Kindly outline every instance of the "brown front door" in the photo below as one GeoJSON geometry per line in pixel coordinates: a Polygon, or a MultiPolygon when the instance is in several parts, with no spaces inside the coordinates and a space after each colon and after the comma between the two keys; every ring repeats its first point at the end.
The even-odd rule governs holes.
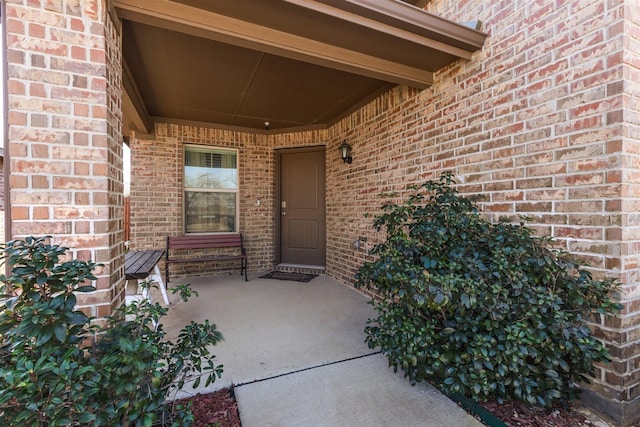
{"type": "Polygon", "coordinates": [[[317,266],[325,266],[326,249],[325,234],[325,152],[323,148],[282,150],[280,153],[280,262],[284,264],[291,264],[317,266]]]}

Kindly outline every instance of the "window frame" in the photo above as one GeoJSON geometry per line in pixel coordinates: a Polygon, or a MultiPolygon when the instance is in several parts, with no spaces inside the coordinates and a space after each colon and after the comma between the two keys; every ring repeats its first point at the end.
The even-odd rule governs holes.
{"type": "Polygon", "coordinates": [[[183,201],[182,218],[182,231],[183,235],[201,235],[224,234],[232,234],[239,233],[239,224],[240,186],[240,168],[239,149],[220,146],[213,146],[194,144],[183,144],[183,150],[182,173],[182,197],[183,201]],[[227,193],[232,193],[236,195],[235,202],[234,231],[221,231],[189,232],[187,231],[187,192],[227,193]],[[219,151],[231,153],[235,154],[235,160],[236,178],[237,185],[235,189],[214,188],[190,187],[186,187],[186,154],[189,149],[194,149],[199,151],[212,152],[219,151]]]}

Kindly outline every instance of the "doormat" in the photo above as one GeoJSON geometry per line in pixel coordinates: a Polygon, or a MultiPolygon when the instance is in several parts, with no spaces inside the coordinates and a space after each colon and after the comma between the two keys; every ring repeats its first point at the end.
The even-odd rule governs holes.
{"type": "Polygon", "coordinates": [[[292,272],[273,271],[271,272],[260,277],[260,278],[281,280],[303,282],[308,282],[318,276],[315,274],[308,274],[292,272]]]}

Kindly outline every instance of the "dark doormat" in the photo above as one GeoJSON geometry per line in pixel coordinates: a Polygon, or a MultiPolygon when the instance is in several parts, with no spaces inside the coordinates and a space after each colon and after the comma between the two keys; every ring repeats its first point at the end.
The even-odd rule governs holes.
{"type": "Polygon", "coordinates": [[[303,273],[289,272],[273,271],[271,272],[260,277],[260,278],[271,279],[292,281],[303,282],[308,282],[318,276],[314,274],[305,274],[303,273]]]}

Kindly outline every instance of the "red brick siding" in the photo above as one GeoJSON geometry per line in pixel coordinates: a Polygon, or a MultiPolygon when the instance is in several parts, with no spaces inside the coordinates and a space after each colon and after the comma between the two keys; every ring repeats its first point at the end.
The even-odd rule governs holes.
{"type": "Polygon", "coordinates": [[[97,110],[93,115],[106,118],[107,131],[106,136],[108,155],[106,165],[93,166],[93,175],[104,174],[107,180],[107,190],[108,215],[106,219],[108,226],[107,233],[109,237],[107,257],[110,261],[110,280],[112,292],[111,305],[115,307],[121,304],[125,299],[126,287],[124,276],[124,189],[123,136],[122,124],[123,120],[122,109],[122,30],[118,18],[107,13],[105,17],[104,31],[105,41],[103,50],[91,50],[91,56],[99,58],[103,56],[106,63],[106,84],[107,106],[97,110]]]}
{"type": "Polygon", "coordinates": [[[141,140],[133,138],[130,140],[131,156],[131,187],[130,194],[131,216],[131,249],[141,249],[160,248],[165,245],[164,239],[169,231],[176,233],[182,230],[181,222],[182,200],[182,173],[181,168],[183,153],[176,140],[168,141],[159,132],[157,141],[141,140]]]}
{"type": "MultiPolygon", "coordinates": [[[[157,124],[154,140],[133,139],[132,247],[162,247],[164,235],[182,232],[182,144],[191,143],[240,149],[240,229],[246,236],[251,271],[272,268],[276,255],[276,149],[316,145],[327,147],[327,273],[349,285],[356,270],[367,258],[366,249],[380,239],[362,213],[379,211],[379,192],[397,191],[403,197],[407,185],[435,177],[443,170],[454,170],[465,193],[484,193],[488,199],[482,206],[490,217],[528,215],[538,231],[555,235],[562,246],[591,262],[595,275],[619,277],[623,285],[621,299],[626,308],[620,316],[603,319],[596,332],[611,349],[613,364],[599,366],[593,388],[614,403],[622,403],[611,414],[625,424],[640,411],[640,297],[639,282],[640,220],[637,212],[640,204],[640,8],[634,0],[499,1],[477,0],[433,0],[426,8],[456,21],[482,20],[491,37],[471,61],[460,61],[436,73],[434,86],[425,91],[398,87],[326,130],[280,134],[251,134],[197,127],[157,124]],[[336,149],[345,138],[353,147],[354,164],[343,164],[336,149]],[[359,235],[368,239],[363,251],[352,247],[359,235]]],[[[52,234],[55,242],[72,247],[73,256],[105,263],[96,283],[100,291],[81,298],[81,306],[92,316],[103,316],[122,300],[122,257],[121,45],[119,24],[108,13],[106,0],[14,0],[6,3],[8,142],[10,181],[11,237],[52,234]]]]}
{"type": "Polygon", "coordinates": [[[4,155],[0,159],[0,239],[4,242],[6,241],[5,236],[5,192],[4,161],[4,155]]]}
{"type": "Polygon", "coordinates": [[[111,311],[113,301],[118,301],[122,280],[121,196],[122,192],[120,89],[120,33],[108,14],[103,0],[69,1],[41,1],[17,0],[6,3],[8,130],[6,150],[10,153],[10,194],[12,229],[6,231],[14,238],[52,234],[54,242],[71,248],[73,257],[95,260],[106,265],[97,271],[97,292],[79,297],[79,305],[93,316],[103,316],[111,311]]]}
{"type": "MultiPolygon", "coordinates": [[[[0,206],[2,206],[2,210],[4,210],[5,200],[5,187],[4,183],[5,181],[4,177],[4,173],[0,173],[0,206]]],[[[0,171],[4,171],[4,158],[2,155],[0,158],[0,171]]]]}
{"type": "MultiPolygon", "coordinates": [[[[399,86],[325,131],[256,135],[174,125],[157,125],[155,141],[139,141],[140,149],[132,154],[143,162],[159,162],[164,155],[172,172],[145,171],[149,188],[166,183],[174,203],[169,208],[146,207],[155,213],[131,226],[149,235],[148,241],[131,233],[135,243],[153,244],[154,228],[177,232],[181,230],[181,145],[186,142],[240,148],[241,177],[241,228],[248,240],[251,270],[270,268],[275,258],[275,161],[278,148],[318,145],[326,145],[327,211],[327,274],[349,285],[358,267],[368,258],[367,250],[382,238],[372,229],[372,220],[363,214],[380,212],[379,192],[399,192],[399,199],[406,195],[407,185],[424,182],[446,170],[453,170],[464,193],[486,195],[482,206],[488,217],[527,215],[538,232],[556,236],[560,247],[579,255],[593,265],[594,275],[618,277],[623,285],[621,298],[626,308],[620,316],[603,319],[596,332],[610,348],[614,362],[598,368],[593,388],[615,404],[634,401],[640,394],[640,292],[638,285],[640,238],[639,202],[640,104],[640,12],[636,1],[535,1],[433,0],[427,9],[456,21],[482,20],[490,35],[481,51],[475,53],[470,61],[459,61],[435,73],[435,85],[424,91],[399,86]],[[342,163],[336,149],[344,139],[353,146],[353,164],[342,163]],[[354,249],[353,242],[360,237],[367,238],[363,249],[354,249]]],[[[633,410],[618,404],[617,413],[608,413],[627,424],[633,410]]],[[[150,201],[154,190],[141,188],[137,199],[150,201]]]]}
{"type": "MultiPolygon", "coordinates": [[[[334,194],[329,206],[329,272],[343,281],[350,282],[355,271],[366,258],[365,252],[349,248],[359,234],[367,238],[369,247],[378,240],[369,220],[363,219],[360,212],[376,212],[379,205],[378,192],[397,191],[402,194],[407,184],[421,182],[447,169],[454,170],[464,192],[485,194],[484,210],[495,218],[500,215],[527,215],[540,232],[553,234],[564,248],[592,263],[595,274],[621,278],[625,309],[619,318],[605,319],[596,332],[610,348],[615,362],[598,368],[594,389],[615,401],[632,401],[640,395],[640,365],[627,359],[640,353],[638,271],[638,148],[638,2],[495,2],[477,1],[459,2],[433,1],[429,7],[447,17],[461,21],[482,19],[490,35],[483,49],[469,62],[461,61],[436,73],[434,87],[419,93],[401,87],[331,128],[332,151],[346,137],[354,147],[354,163],[347,167],[339,164],[327,172],[328,188],[340,188],[343,193],[334,194]]],[[[630,422],[624,410],[611,415],[630,422]]]]}
{"type": "MultiPolygon", "coordinates": [[[[276,258],[275,235],[277,217],[274,213],[276,197],[276,149],[302,146],[321,145],[325,143],[324,132],[295,133],[271,136],[180,125],[156,124],[155,140],[145,140],[133,138],[131,142],[132,173],[131,196],[131,244],[133,249],[165,247],[165,236],[182,234],[183,227],[183,144],[192,144],[239,149],[238,161],[240,180],[239,203],[240,210],[239,231],[243,233],[246,248],[249,254],[249,271],[259,271],[271,269],[276,258]],[[260,207],[256,202],[260,198],[260,207]]],[[[208,263],[201,272],[236,271],[236,267],[229,263],[217,265],[208,263]]],[[[172,269],[177,276],[195,272],[192,265],[173,265],[172,269]]]]}
{"type": "MultiPolygon", "coordinates": [[[[593,387],[617,409],[608,413],[627,424],[637,409],[624,404],[638,398],[640,387],[640,295],[638,283],[640,239],[639,198],[640,108],[640,12],[636,1],[535,1],[531,2],[467,0],[434,0],[427,6],[429,10],[458,21],[482,20],[490,35],[482,50],[474,54],[472,61],[459,61],[436,73],[434,86],[424,92],[400,86],[325,131],[256,135],[159,124],[156,139],[134,156],[146,157],[158,147],[179,151],[183,142],[239,147],[241,151],[241,228],[246,235],[251,256],[250,269],[268,268],[275,258],[275,161],[277,148],[325,144],[327,151],[327,273],[349,285],[357,268],[368,258],[367,250],[382,238],[372,228],[372,220],[362,214],[380,212],[379,193],[395,191],[403,198],[407,185],[437,177],[443,170],[453,170],[464,193],[483,193],[487,198],[481,205],[489,217],[527,215],[538,232],[556,236],[560,246],[591,262],[595,275],[618,277],[623,284],[621,299],[626,308],[620,316],[603,319],[595,333],[610,347],[614,363],[598,367],[593,387]],[[336,147],[345,139],[353,146],[354,161],[350,166],[339,159],[336,147]],[[367,239],[363,249],[355,249],[352,243],[360,237],[367,239]],[[258,196],[263,204],[255,206],[258,196]]],[[[168,232],[181,230],[181,208],[158,211],[159,221],[165,221],[168,212],[173,221],[163,222],[168,232]]],[[[177,186],[172,191],[180,204],[180,153],[175,162],[177,186]]],[[[157,219],[142,221],[146,226],[157,219]]]]}
{"type": "MultiPolygon", "coordinates": [[[[131,249],[165,248],[167,235],[181,235],[183,231],[183,144],[172,135],[184,136],[186,140],[203,145],[209,145],[210,137],[205,136],[208,130],[191,129],[172,125],[157,125],[156,130],[156,141],[132,139],[130,143],[132,179],[130,196],[131,210],[131,249]]],[[[217,273],[231,268],[231,263],[206,263],[198,265],[184,264],[175,264],[170,267],[174,278],[191,274],[217,273]]],[[[237,145],[221,140],[214,146],[238,148],[237,145]]],[[[160,266],[164,270],[164,262],[160,266]]]]}

